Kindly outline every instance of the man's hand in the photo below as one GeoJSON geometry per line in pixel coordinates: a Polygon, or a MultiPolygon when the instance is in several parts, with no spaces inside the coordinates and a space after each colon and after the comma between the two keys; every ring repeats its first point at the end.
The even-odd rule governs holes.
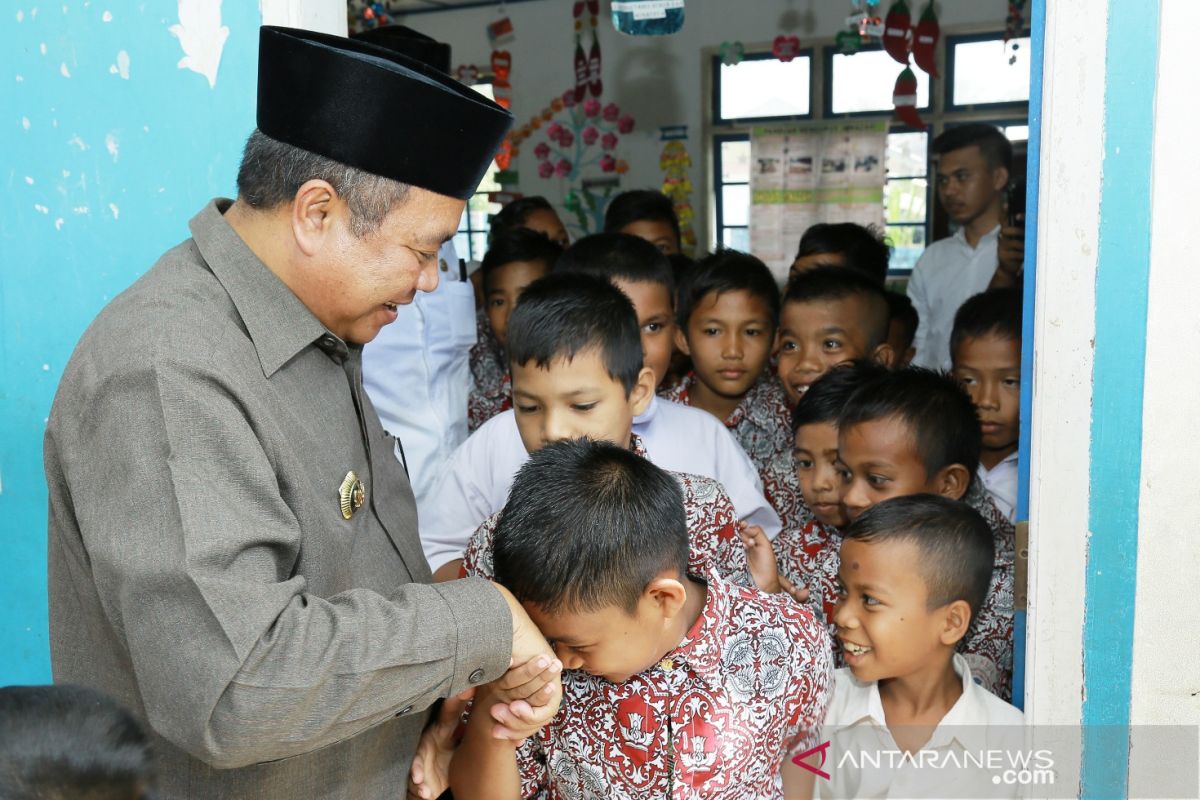
{"type": "Polygon", "coordinates": [[[989,285],[989,289],[1019,286],[1023,276],[1024,250],[1025,230],[1023,226],[1015,227],[1002,227],[999,234],[998,247],[998,266],[989,285]]]}
{"type": "Polygon", "coordinates": [[[437,717],[421,735],[411,767],[407,793],[407,798],[419,800],[433,800],[441,795],[449,786],[449,765],[457,743],[455,734],[462,713],[468,703],[468,697],[475,691],[471,689],[454,698],[446,698],[437,717]]]}
{"type": "Polygon", "coordinates": [[[544,655],[553,660],[554,654],[545,638],[529,617],[525,610],[508,589],[493,581],[493,586],[499,591],[509,605],[513,623],[513,640],[510,667],[523,665],[540,655],[544,655]]]}

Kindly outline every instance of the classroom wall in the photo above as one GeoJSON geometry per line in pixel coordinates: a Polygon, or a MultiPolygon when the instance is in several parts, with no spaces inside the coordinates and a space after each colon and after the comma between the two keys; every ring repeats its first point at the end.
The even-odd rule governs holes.
{"type": "MultiPolygon", "coordinates": [[[[617,155],[628,162],[631,170],[622,178],[622,188],[658,188],[662,182],[659,159],[662,149],[658,128],[670,125],[687,125],[698,242],[705,244],[705,154],[702,135],[705,111],[711,104],[703,74],[711,68],[701,49],[718,47],[724,41],[741,41],[750,49],[768,49],[777,34],[798,35],[803,48],[809,40],[830,40],[844,27],[850,5],[844,0],[692,0],[686,4],[684,28],[678,33],[667,37],[632,37],[617,33],[605,13],[600,16],[599,30],[604,69],[604,102],[613,101],[635,118],[635,132],[622,138],[617,155]]],[[[520,125],[574,83],[572,1],[541,0],[503,6],[514,27],[515,41],[503,46],[512,53],[513,111],[520,125]]],[[[405,15],[400,22],[452,45],[453,64],[489,64],[491,49],[485,27],[500,17],[498,5],[460,10],[405,15]]],[[[995,31],[1004,28],[1004,3],[944,2],[939,5],[942,31],[984,25],[995,31]]],[[[529,138],[515,163],[521,177],[520,190],[527,194],[543,194],[559,205],[568,190],[562,178],[539,179],[532,147],[545,136],[529,138]]],[[[585,51],[590,47],[590,33],[584,37],[585,51]]]]}
{"type": "Polygon", "coordinates": [[[258,27],[262,21],[346,32],[345,3],[332,0],[263,0],[262,4],[210,0],[146,3],[19,0],[7,5],[0,21],[0,48],[5,54],[0,86],[0,176],[5,189],[0,214],[0,559],[0,684],[49,681],[45,572],[46,494],[42,463],[42,432],[62,370],[83,330],[106,303],[144,272],[162,252],[188,236],[186,221],[213,195],[232,195],[240,148],[254,124],[258,27]]]}

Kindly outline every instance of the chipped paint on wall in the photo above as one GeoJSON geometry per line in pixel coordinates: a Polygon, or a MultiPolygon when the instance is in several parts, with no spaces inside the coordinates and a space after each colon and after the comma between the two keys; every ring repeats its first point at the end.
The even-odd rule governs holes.
{"type": "Polygon", "coordinates": [[[179,0],[178,5],[179,22],[169,27],[169,32],[178,39],[185,54],[176,65],[181,69],[188,69],[203,75],[208,80],[210,88],[215,88],[222,53],[229,34],[229,28],[221,24],[221,0],[179,0]]]}

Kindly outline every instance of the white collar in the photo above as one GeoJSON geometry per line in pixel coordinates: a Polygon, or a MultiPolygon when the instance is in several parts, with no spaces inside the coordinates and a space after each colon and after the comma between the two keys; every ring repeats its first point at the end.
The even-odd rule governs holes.
{"type": "Polygon", "coordinates": [[[953,236],[969,249],[976,250],[990,240],[998,239],[1002,225],[998,224],[992,229],[981,236],[977,244],[974,248],[967,242],[965,232],[965,226],[959,227],[955,232],[953,236]]]}

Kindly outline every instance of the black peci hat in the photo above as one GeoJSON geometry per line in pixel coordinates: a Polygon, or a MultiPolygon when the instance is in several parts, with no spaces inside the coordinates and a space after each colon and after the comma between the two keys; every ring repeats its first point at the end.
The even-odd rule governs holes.
{"type": "Polygon", "coordinates": [[[385,47],[333,35],[265,25],[260,32],[257,126],[268,137],[380,176],[466,201],[474,193],[514,119],[508,111],[443,73],[385,47]]]}
{"type": "Polygon", "coordinates": [[[420,61],[445,73],[449,73],[451,68],[451,49],[449,44],[440,42],[427,35],[406,26],[398,25],[387,25],[367,29],[351,35],[352,39],[364,41],[390,49],[401,54],[420,61]]]}

